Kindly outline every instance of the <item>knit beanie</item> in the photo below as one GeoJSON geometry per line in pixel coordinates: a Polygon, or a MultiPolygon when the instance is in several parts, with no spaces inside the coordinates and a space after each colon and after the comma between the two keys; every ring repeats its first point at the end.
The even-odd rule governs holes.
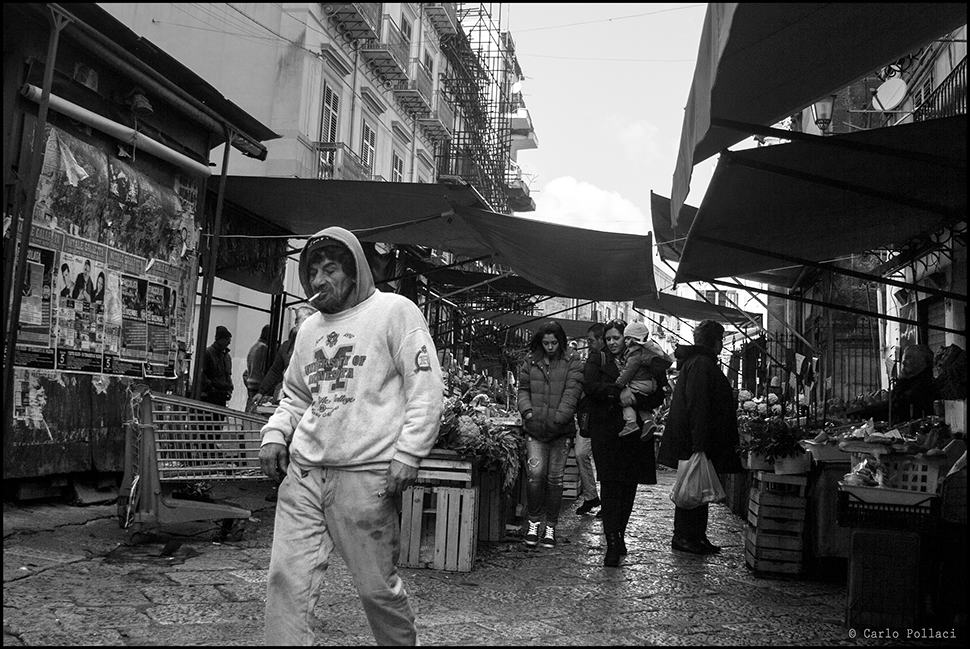
{"type": "Polygon", "coordinates": [[[233,336],[226,327],[219,325],[221,326],[217,326],[215,336],[215,340],[226,338],[230,338],[233,336]]]}

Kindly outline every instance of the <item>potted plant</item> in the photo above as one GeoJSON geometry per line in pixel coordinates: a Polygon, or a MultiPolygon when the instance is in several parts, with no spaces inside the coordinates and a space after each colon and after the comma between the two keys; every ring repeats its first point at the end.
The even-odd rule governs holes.
{"type": "Polygon", "coordinates": [[[767,421],[762,417],[756,414],[742,414],[739,418],[739,434],[741,441],[738,450],[750,470],[772,470],[773,466],[771,459],[766,454],[766,448],[770,440],[767,433],[767,421]]]}
{"type": "Polygon", "coordinates": [[[800,444],[802,438],[801,429],[791,426],[782,417],[774,417],[768,420],[766,436],[767,440],[762,449],[766,456],[773,460],[775,474],[798,474],[807,472],[811,465],[811,457],[800,444]]]}

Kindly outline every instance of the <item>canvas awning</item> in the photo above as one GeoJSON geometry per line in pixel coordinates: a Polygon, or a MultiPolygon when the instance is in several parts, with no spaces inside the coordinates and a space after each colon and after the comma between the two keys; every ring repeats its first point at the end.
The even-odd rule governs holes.
{"type": "Polygon", "coordinates": [[[352,231],[363,241],[430,247],[473,258],[493,254],[492,262],[505,265],[551,294],[583,299],[622,301],[656,293],[651,254],[653,237],[583,229],[486,211],[478,194],[468,186],[437,184],[374,182],[229,176],[226,187],[226,200],[260,219],[278,225],[296,235],[310,235],[328,226],[339,225],[352,231]]]}
{"type": "Polygon", "coordinates": [[[753,134],[743,124],[770,126],[871,72],[914,51],[926,43],[967,23],[966,3],[709,3],[700,41],[698,56],[687,104],[671,194],[672,222],[677,223],[679,210],[687,197],[693,166],[753,134]]]}
{"type": "Polygon", "coordinates": [[[750,322],[749,317],[758,321],[761,316],[755,313],[741,311],[734,308],[710,304],[706,302],[663,293],[657,295],[633,300],[634,307],[638,309],[671,316],[683,320],[699,321],[709,319],[726,324],[741,324],[750,322]]]}
{"type": "MultiPolygon", "coordinates": [[[[686,204],[682,207],[680,219],[675,227],[670,222],[670,200],[651,191],[651,214],[654,234],[661,259],[665,261],[679,263],[689,231],[697,212],[697,208],[686,204]]],[[[746,274],[741,279],[784,288],[791,288],[796,285],[804,270],[804,266],[791,266],[767,271],[746,274]]]]}
{"type": "Polygon", "coordinates": [[[476,319],[480,318],[490,320],[499,325],[510,328],[520,328],[534,332],[542,323],[551,320],[559,323],[563,328],[568,339],[581,339],[585,337],[590,327],[594,324],[592,321],[521,314],[496,311],[487,311],[474,315],[476,319]]]}
{"type": "Polygon", "coordinates": [[[706,195],[692,223],[677,271],[677,282],[745,275],[792,264],[792,259],[820,262],[879,248],[897,246],[917,236],[965,218],[967,203],[966,164],[966,116],[961,116],[820,138],[817,142],[796,142],[723,154],[706,195]]]}

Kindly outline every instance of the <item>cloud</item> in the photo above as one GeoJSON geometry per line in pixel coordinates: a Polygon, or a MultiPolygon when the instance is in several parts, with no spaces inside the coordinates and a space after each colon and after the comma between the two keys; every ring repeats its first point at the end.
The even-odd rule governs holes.
{"type": "Polygon", "coordinates": [[[578,181],[574,177],[566,176],[552,180],[532,195],[536,205],[536,211],[527,213],[518,213],[517,216],[599,231],[608,231],[632,234],[645,234],[651,230],[650,221],[636,205],[615,192],[606,191],[586,182],[578,181]]]}
{"type": "Polygon", "coordinates": [[[619,131],[619,140],[629,162],[647,164],[662,161],[663,157],[658,142],[659,129],[654,125],[645,121],[637,121],[624,125],[619,131]]]}

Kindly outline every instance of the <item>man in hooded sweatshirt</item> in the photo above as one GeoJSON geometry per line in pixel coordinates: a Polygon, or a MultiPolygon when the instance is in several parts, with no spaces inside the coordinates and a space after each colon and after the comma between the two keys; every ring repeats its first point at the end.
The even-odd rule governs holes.
{"type": "Polygon", "coordinates": [[[318,310],[301,325],[283,381],[283,397],[274,415],[262,429],[261,470],[280,483],[267,590],[265,640],[270,645],[313,644],[311,621],[331,551],[338,550],[351,573],[374,637],[378,645],[414,645],[417,641],[415,618],[396,566],[400,548],[399,510],[402,493],[415,482],[421,460],[428,455],[436,439],[443,405],[443,380],[429,329],[418,307],[404,296],[377,291],[361,245],[352,232],[334,226],[318,232],[307,243],[300,256],[300,277],[310,304],[318,310]]]}

